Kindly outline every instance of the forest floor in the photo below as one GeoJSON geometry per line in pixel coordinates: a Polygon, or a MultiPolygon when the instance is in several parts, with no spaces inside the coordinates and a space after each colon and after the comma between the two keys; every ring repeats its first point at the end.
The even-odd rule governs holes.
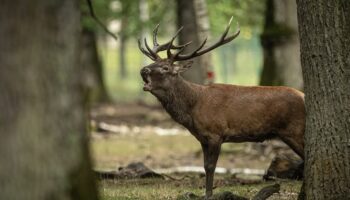
{"type": "MultiPolygon", "coordinates": [[[[109,104],[94,106],[91,112],[91,149],[95,170],[102,171],[116,171],[120,168],[134,162],[140,162],[156,172],[167,172],[169,178],[163,179],[145,179],[101,180],[99,184],[102,199],[124,200],[131,199],[175,199],[180,195],[190,191],[200,196],[204,191],[204,175],[202,171],[193,172],[202,168],[203,163],[200,145],[194,137],[185,129],[174,122],[160,106],[151,106],[140,103],[130,103],[128,104],[109,104]],[[195,170],[192,172],[177,171],[184,168],[195,170]]],[[[260,188],[276,182],[262,182],[262,175],[269,165],[272,159],[278,154],[291,152],[284,144],[278,141],[267,141],[258,145],[250,143],[224,144],[217,166],[220,173],[216,174],[214,184],[216,188],[213,192],[230,191],[241,196],[252,197],[260,188]],[[227,172],[232,169],[236,170],[234,174],[227,172]]],[[[279,180],[281,187],[280,193],[274,195],[268,199],[297,199],[297,194],[300,189],[301,181],[293,181],[279,180]]]]}

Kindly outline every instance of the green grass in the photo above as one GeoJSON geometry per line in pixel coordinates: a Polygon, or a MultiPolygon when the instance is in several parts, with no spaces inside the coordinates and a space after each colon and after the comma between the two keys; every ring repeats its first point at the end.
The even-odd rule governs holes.
{"type": "MultiPolygon", "coordinates": [[[[91,151],[93,156],[96,169],[115,169],[133,162],[139,161],[143,162],[148,166],[152,168],[166,168],[184,165],[191,165],[202,166],[202,158],[201,147],[199,143],[190,133],[184,132],[184,134],[169,136],[161,136],[154,134],[142,134],[133,136],[127,135],[116,136],[105,138],[96,138],[91,141],[91,151]]],[[[244,148],[246,148],[247,143],[227,143],[222,146],[220,158],[218,162],[218,166],[232,168],[252,168],[263,169],[267,168],[270,161],[267,159],[263,161],[250,156],[246,156],[243,152],[244,148]],[[233,160],[229,158],[234,158],[234,162],[233,160]]]]}
{"type": "MultiPolygon", "coordinates": [[[[202,155],[194,156],[200,152],[200,146],[196,139],[188,133],[171,136],[159,136],[153,133],[149,133],[145,130],[143,134],[137,135],[113,135],[105,137],[99,136],[93,137],[91,141],[91,148],[95,164],[95,169],[100,169],[104,170],[111,169],[115,170],[119,167],[124,166],[132,162],[142,162],[147,166],[153,169],[158,168],[164,168],[185,165],[193,165],[202,166],[202,155]]],[[[175,199],[189,191],[201,196],[204,192],[204,177],[194,173],[178,173],[169,175],[179,180],[145,179],[119,180],[103,180],[99,181],[99,189],[102,200],[152,200],[175,199]]],[[[247,143],[240,144],[225,144],[223,146],[218,165],[222,167],[242,167],[266,169],[270,161],[268,160],[262,161],[246,154],[242,151],[247,143]],[[233,162],[230,157],[235,159],[233,162]]],[[[215,184],[217,187],[214,191],[214,193],[229,191],[235,194],[247,197],[252,197],[263,187],[274,183],[275,182],[268,183],[264,182],[257,184],[252,183],[243,185],[234,181],[230,174],[215,174],[215,184]]],[[[286,199],[290,200],[297,199],[297,193],[299,192],[301,183],[300,181],[280,181],[281,187],[281,192],[268,199],[273,200],[286,199]]],[[[251,179],[253,177],[239,176],[242,178],[247,178],[251,179]]]]}
{"type": "MultiPolygon", "coordinates": [[[[157,200],[176,199],[187,192],[191,192],[197,195],[202,196],[204,193],[204,178],[193,177],[188,179],[178,180],[146,179],[126,180],[122,180],[100,181],[99,188],[100,186],[100,194],[103,200],[157,200]]],[[[241,185],[243,184],[235,183],[227,184],[223,186],[218,186],[214,191],[214,193],[219,193],[225,191],[229,191],[237,195],[243,196],[251,198],[262,188],[275,183],[265,182],[262,183],[241,185]]],[[[287,199],[290,200],[297,199],[297,194],[299,191],[302,183],[298,181],[285,181],[280,183],[281,185],[280,193],[269,198],[269,200],[287,199]]],[[[216,184],[227,179],[227,177],[220,176],[216,176],[216,184]]]]}
{"type": "Polygon", "coordinates": [[[174,164],[171,157],[191,155],[195,152],[200,151],[200,146],[193,136],[189,135],[159,136],[152,134],[142,134],[142,135],[130,137],[131,136],[123,136],[105,139],[94,139],[91,144],[93,157],[95,160],[95,168],[102,169],[115,169],[117,164],[122,165],[126,165],[134,161],[144,160],[148,158],[152,159],[152,163],[162,163],[163,166],[167,166],[169,167],[174,164]]]}
{"type": "MultiPolygon", "coordinates": [[[[160,136],[155,134],[158,127],[154,126],[138,127],[142,129],[141,133],[127,134],[126,135],[114,133],[92,133],[91,142],[91,150],[94,161],[94,168],[98,170],[115,170],[119,167],[123,167],[133,162],[141,162],[152,169],[165,168],[180,166],[203,166],[203,161],[200,144],[191,134],[182,129],[178,135],[172,135],[160,136]]],[[[102,200],[118,200],[131,199],[150,200],[175,199],[179,196],[187,192],[192,192],[198,195],[204,194],[204,178],[198,174],[179,173],[170,175],[179,180],[145,179],[99,181],[99,187],[102,200]]],[[[223,145],[217,167],[237,168],[267,169],[271,160],[263,156],[253,155],[244,151],[247,147],[248,143],[228,143],[223,145]]],[[[242,196],[251,197],[257,193],[261,188],[271,183],[248,184],[242,185],[234,181],[234,179],[228,175],[217,174],[215,177],[215,184],[217,187],[214,191],[214,193],[225,191],[229,191],[242,196]]],[[[300,186],[300,182],[296,181],[282,181],[280,194],[268,200],[287,199],[296,199],[300,186]]],[[[242,176],[240,173],[240,178],[251,179],[260,178],[256,176],[242,176]]]]}

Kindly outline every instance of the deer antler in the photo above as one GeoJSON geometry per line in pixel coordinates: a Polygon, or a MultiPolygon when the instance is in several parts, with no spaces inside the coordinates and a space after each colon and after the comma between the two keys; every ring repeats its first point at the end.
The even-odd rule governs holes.
{"type": "Polygon", "coordinates": [[[138,41],[139,49],[140,49],[142,53],[143,53],[151,59],[155,61],[161,59],[161,58],[157,53],[165,50],[170,51],[170,49],[178,49],[182,52],[184,48],[189,45],[193,41],[186,43],[187,44],[177,46],[173,44],[173,42],[179,34],[182,31],[183,27],[180,28],[173,37],[170,41],[164,44],[160,45],[159,44],[157,40],[157,37],[159,25],[158,23],[157,25],[153,31],[153,48],[151,49],[148,44],[146,38],[144,40],[144,44],[147,50],[147,51],[143,48],[141,44],[141,40],[139,38],[138,41]]]}
{"type": "Polygon", "coordinates": [[[183,45],[177,46],[173,44],[174,41],[181,31],[182,31],[183,27],[180,28],[172,38],[169,42],[165,43],[166,44],[159,45],[157,41],[157,36],[159,25],[159,23],[155,28],[153,32],[153,43],[154,47],[151,49],[148,44],[146,39],[144,39],[144,43],[147,51],[142,47],[140,39],[138,41],[139,47],[142,52],[151,59],[155,61],[162,58],[156,53],[167,50],[167,57],[173,61],[173,62],[187,60],[204,54],[235,39],[240,33],[240,28],[238,27],[237,31],[232,35],[228,37],[227,36],[233,18],[232,16],[224,32],[218,41],[212,45],[204,49],[202,49],[207,42],[207,38],[203,41],[199,47],[191,53],[186,55],[181,54],[185,49],[188,45],[192,43],[191,41],[183,45]],[[179,51],[174,54],[170,53],[174,49],[179,51]]]}
{"type": "Polygon", "coordinates": [[[236,38],[240,33],[240,28],[238,27],[237,31],[232,35],[228,37],[227,36],[229,29],[233,18],[232,16],[224,32],[218,41],[212,45],[204,49],[202,49],[206,43],[207,42],[207,38],[203,41],[199,47],[191,53],[186,55],[178,54],[174,56],[173,60],[176,61],[181,61],[190,59],[204,54],[212,50],[229,42],[236,38]]]}

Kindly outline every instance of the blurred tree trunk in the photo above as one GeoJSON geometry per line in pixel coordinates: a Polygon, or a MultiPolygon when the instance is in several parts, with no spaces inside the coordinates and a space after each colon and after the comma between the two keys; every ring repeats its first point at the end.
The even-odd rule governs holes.
{"type": "Polygon", "coordinates": [[[221,77],[223,77],[223,82],[226,83],[232,83],[233,80],[235,80],[236,72],[236,65],[237,55],[236,50],[237,52],[237,47],[234,45],[230,46],[223,46],[221,47],[217,50],[219,54],[218,55],[220,59],[222,67],[221,73],[221,77]]]}
{"type": "MultiPolygon", "coordinates": [[[[121,32],[119,36],[119,75],[120,79],[126,79],[127,77],[126,55],[126,51],[127,37],[121,32]]],[[[122,28],[125,24],[125,20],[121,20],[122,28]]]]}
{"type": "Polygon", "coordinates": [[[78,1],[66,0],[34,0],[30,1],[8,0],[2,0],[0,8],[0,102],[0,131],[1,135],[0,146],[0,199],[8,200],[12,199],[19,200],[44,200],[51,199],[74,200],[97,200],[97,192],[88,149],[86,129],[86,124],[80,78],[82,71],[79,64],[80,13],[78,1]]]}
{"type": "Polygon", "coordinates": [[[81,64],[84,69],[84,80],[87,91],[87,102],[107,102],[110,100],[104,82],[103,67],[100,58],[98,54],[97,45],[97,40],[95,31],[85,27],[83,27],[82,35],[81,50],[81,64]]]}
{"type": "MultiPolygon", "coordinates": [[[[207,6],[206,0],[194,0],[194,5],[196,16],[197,30],[197,34],[200,41],[200,42],[208,38],[209,41],[210,39],[210,25],[207,6]]],[[[200,65],[201,67],[204,71],[204,79],[205,83],[212,83],[214,80],[214,74],[211,56],[210,52],[204,55],[199,57],[200,65]]]]}
{"type": "Polygon", "coordinates": [[[298,14],[301,44],[301,58],[303,69],[303,75],[305,83],[305,97],[307,116],[306,121],[305,144],[305,156],[306,154],[304,177],[304,193],[301,194],[300,199],[303,197],[309,200],[320,200],[327,199],[331,200],[350,199],[350,61],[349,57],[350,47],[350,2],[338,0],[334,1],[316,0],[298,0],[298,14]]]}
{"type": "Polygon", "coordinates": [[[293,87],[298,89],[302,89],[303,85],[301,70],[299,49],[300,47],[298,35],[298,28],[296,6],[295,1],[287,0],[266,0],[266,6],[265,23],[264,30],[261,36],[261,41],[264,51],[264,64],[261,76],[260,85],[283,85],[293,87]]]}
{"type": "MultiPolygon", "coordinates": [[[[186,49],[184,53],[190,52],[196,49],[201,43],[205,37],[209,36],[209,23],[205,1],[201,0],[177,0],[177,20],[178,28],[184,26],[183,30],[179,36],[179,43],[182,44],[192,41],[192,44],[186,49]]],[[[210,53],[200,57],[195,58],[192,67],[188,71],[183,74],[184,78],[193,82],[202,84],[206,82],[207,74],[207,70],[211,70],[211,64],[210,53]]]]}
{"type": "MultiPolygon", "coordinates": [[[[149,19],[149,8],[147,0],[139,0],[139,3],[140,21],[142,24],[146,24],[149,19]]],[[[149,34],[149,31],[146,26],[142,26],[141,32],[140,36],[142,36],[139,38],[147,38],[149,34]]],[[[143,66],[147,65],[148,58],[146,58],[146,56],[141,57],[143,58],[142,64],[143,66]]],[[[143,91],[141,88],[141,92],[143,96],[143,91]]]]}
{"type": "Polygon", "coordinates": [[[119,75],[120,79],[126,79],[127,77],[127,68],[126,63],[127,65],[126,58],[126,47],[128,37],[124,30],[126,30],[128,19],[128,15],[129,15],[128,11],[127,2],[121,2],[122,12],[123,13],[121,17],[121,30],[119,36],[119,70],[119,75]]]}

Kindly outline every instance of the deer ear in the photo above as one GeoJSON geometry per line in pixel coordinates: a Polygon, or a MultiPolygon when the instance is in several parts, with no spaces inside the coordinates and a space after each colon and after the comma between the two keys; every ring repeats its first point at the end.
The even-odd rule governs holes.
{"type": "Polygon", "coordinates": [[[178,65],[174,66],[174,68],[173,73],[176,74],[181,73],[186,71],[192,66],[193,62],[192,60],[190,61],[188,61],[183,64],[184,65],[178,65]]]}

